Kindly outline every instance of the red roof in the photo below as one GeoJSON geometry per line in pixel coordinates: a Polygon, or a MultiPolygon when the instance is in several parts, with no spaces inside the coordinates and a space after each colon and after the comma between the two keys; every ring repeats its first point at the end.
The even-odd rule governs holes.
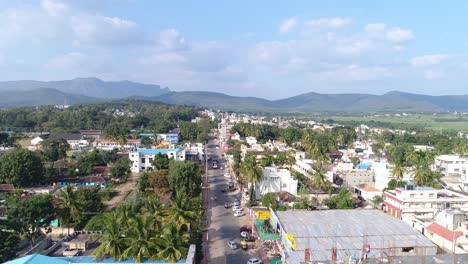
{"type": "Polygon", "coordinates": [[[434,224],[429,225],[426,229],[442,237],[447,240],[452,241],[453,241],[464,234],[460,231],[452,231],[436,223],[432,223],[434,224]]]}

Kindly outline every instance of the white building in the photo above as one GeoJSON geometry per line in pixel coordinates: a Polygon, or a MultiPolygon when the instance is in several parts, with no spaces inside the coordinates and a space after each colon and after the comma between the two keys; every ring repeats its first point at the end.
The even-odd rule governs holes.
{"type": "Polygon", "coordinates": [[[290,171],[286,169],[279,169],[275,167],[265,167],[263,170],[264,179],[260,183],[256,184],[256,198],[261,199],[265,194],[275,192],[285,191],[293,195],[297,195],[298,181],[294,179],[291,175],[290,171]]]}
{"type": "Polygon", "coordinates": [[[384,189],[388,186],[388,182],[394,178],[391,172],[391,165],[385,160],[372,160],[371,163],[372,163],[371,168],[374,174],[374,176],[375,182],[374,187],[380,190],[384,189]]]}
{"type": "Polygon", "coordinates": [[[395,217],[406,221],[410,220],[417,215],[421,217],[433,217],[438,210],[450,208],[456,208],[465,212],[468,212],[468,196],[460,193],[449,190],[438,190],[431,187],[418,187],[408,186],[404,188],[398,188],[394,190],[389,190],[384,192],[384,208],[387,213],[395,217]]]}
{"type": "Polygon", "coordinates": [[[257,139],[255,137],[249,136],[250,137],[246,137],[246,142],[250,145],[257,144],[257,139]]]}
{"type": "Polygon", "coordinates": [[[151,164],[156,155],[160,154],[167,155],[169,159],[181,160],[181,161],[185,160],[185,151],[178,148],[168,149],[147,149],[141,148],[129,153],[129,158],[132,163],[131,171],[136,173],[145,171],[149,169],[149,168],[153,169],[155,167],[151,164]]]}
{"type": "Polygon", "coordinates": [[[94,143],[94,148],[109,151],[114,149],[115,148],[124,150],[128,150],[128,151],[139,148],[141,145],[140,139],[127,139],[127,141],[124,145],[118,142],[113,140],[107,139],[98,138],[94,143]]]}
{"type": "Polygon", "coordinates": [[[439,172],[445,177],[455,176],[456,177],[461,175],[462,173],[462,168],[466,166],[468,163],[468,159],[459,157],[459,155],[455,154],[447,154],[449,155],[444,155],[438,156],[436,157],[434,162],[433,169],[438,172],[439,172]]]}

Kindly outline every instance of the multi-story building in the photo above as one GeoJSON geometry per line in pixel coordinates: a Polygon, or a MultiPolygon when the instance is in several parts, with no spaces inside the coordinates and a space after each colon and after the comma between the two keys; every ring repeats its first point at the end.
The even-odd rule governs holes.
{"type": "Polygon", "coordinates": [[[129,153],[129,158],[132,163],[131,172],[142,172],[148,170],[149,168],[153,169],[155,167],[151,164],[156,155],[160,154],[167,155],[169,159],[181,160],[185,160],[185,151],[179,148],[167,149],[145,149],[141,148],[129,153]]]}
{"type": "Polygon", "coordinates": [[[464,158],[461,158],[459,155],[455,154],[450,154],[446,155],[436,156],[433,167],[434,170],[441,173],[444,177],[448,177],[452,176],[459,177],[462,173],[463,168],[467,166],[468,164],[468,159],[464,158]]]}
{"type": "Polygon", "coordinates": [[[264,195],[268,193],[276,192],[285,191],[293,195],[297,195],[298,181],[291,176],[291,172],[286,169],[279,169],[275,167],[265,167],[263,170],[264,177],[262,181],[256,185],[256,198],[259,199],[264,195]]]}
{"type": "Polygon", "coordinates": [[[97,149],[105,150],[109,151],[114,149],[125,150],[130,151],[139,148],[141,144],[139,139],[127,139],[127,142],[123,144],[114,140],[99,138],[97,139],[96,139],[94,143],[94,147],[97,149]]]}
{"type": "Polygon", "coordinates": [[[431,187],[419,187],[407,186],[404,188],[398,188],[394,190],[389,190],[384,192],[384,210],[390,215],[403,220],[408,221],[415,216],[426,217],[433,217],[438,210],[450,208],[456,208],[465,212],[468,212],[468,196],[454,191],[444,189],[442,190],[438,190],[431,187]]]}
{"type": "Polygon", "coordinates": [[[366,184],[373,185],[374,183],[374,174],[371,170],[365,169],[353,169],[353,170],[341,172],[337,173],[336,182],[345,187],[350,188],[362,184],[366,184]]]}

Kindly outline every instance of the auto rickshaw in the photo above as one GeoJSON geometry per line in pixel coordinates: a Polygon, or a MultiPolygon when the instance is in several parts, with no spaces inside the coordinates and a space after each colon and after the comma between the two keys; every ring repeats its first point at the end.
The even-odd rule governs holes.
{"type": "Polygon", "coordinates": [[[247,242],[245,241],[241,241],[241,247],[243,250],[247,250],[248,246],[247,242]]]}

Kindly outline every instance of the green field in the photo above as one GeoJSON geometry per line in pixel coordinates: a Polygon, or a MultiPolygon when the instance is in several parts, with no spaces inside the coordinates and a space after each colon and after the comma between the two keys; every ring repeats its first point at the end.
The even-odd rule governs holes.
{"type": "Polygon", "coordinates": [[[348,124],[355,122],[370,125],[374,124],[376,126],[382,125],[385,126],[391,126],[394,128],[399,128],[403,129],[414,128],[424,130],[430,130],[438,132],[448,131],[457,132],[468,132],[468,115],[462,114],[433,114],[429,115],[419,114],[413,114],[405,116],[403,115],[398,116],[394,115],[364,116],[327,116],[321,117],[325,120],[330,119],[348,124]]]}

